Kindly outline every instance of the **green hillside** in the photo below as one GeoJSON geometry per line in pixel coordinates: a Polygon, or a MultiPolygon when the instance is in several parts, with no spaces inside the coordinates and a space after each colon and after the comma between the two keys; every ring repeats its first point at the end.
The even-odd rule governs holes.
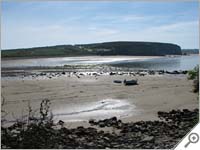
{"type": "Polygon", "coordinates": [[[15,57],[40,57],[71,56],[78,56],[99,55],[120,55],[141,56],[154,56],[175,55],[181,55],[181,50],[180,46],[173,44],[166,43],[144,42],[106,42],[104,43],[87,44],[73,45],[61,45],[57,46],[39,47],[32,48],[18,49],[6,50],[2,50],[1,53],[2,58],[15,57]]]}

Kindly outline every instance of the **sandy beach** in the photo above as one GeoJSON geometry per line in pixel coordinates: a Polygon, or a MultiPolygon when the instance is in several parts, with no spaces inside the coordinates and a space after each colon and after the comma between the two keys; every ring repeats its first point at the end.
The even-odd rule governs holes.
{"type": "Polygon", "coordinates": [[[69,124],[73,127],[81,125],[87,126],[88,119],[103,119],[115,116],[121,119],[125,122],[145,120],[157,120],[157,111],[169,111],[173,109],[181,109],[185,108],[190,109],[198,108],[197,95],[192,92],[192,81],[188,80],[186,75],[149,75],[143,76],[135,75],[137,76],[127,75],[103,75],[97,76],[83,75],[78,77],[73,74],[70,75],[66,74],[59,77],[50,79],[48,78],[38,78],[34,79],[26,78],[14,78],[12,79],[2,78],[2,94],[5,99],[5,104],[2,108],[8,112],[7,118],[11,120],[19,118],[27,114],[28,107],[29,103],[34,110],[38,110],[40,104],[43,99],[49,99],[51,102],[51,110],[54,116],[55,121],[64,120],[68,126],[69,124]],[[119,80],[123,81],[124,79],[128,80],[133,79],[138,79],[138,85],[132,86],[125,86],[122,84],[112,82],[115,80],[119,80]]]}

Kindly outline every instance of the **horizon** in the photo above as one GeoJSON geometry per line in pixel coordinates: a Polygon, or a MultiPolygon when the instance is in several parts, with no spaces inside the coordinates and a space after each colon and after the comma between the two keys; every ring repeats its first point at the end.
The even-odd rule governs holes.
{"type": "Polygon", "coordinates": [[[2,6],[1,46],[2,50],[40,47],[66,45],[84,44],[119,41],[148,42],[153,42],[170,43],[178,45],[183,49],[199,49],[198,12],[198,2],[141,2],[137,1],[121,2],[115,2],[107,1],[99,2],[91,1],[81,2],[63,1],[57,2],[53,1],[47,2],[13,2],[3,1],[2,6]]]}

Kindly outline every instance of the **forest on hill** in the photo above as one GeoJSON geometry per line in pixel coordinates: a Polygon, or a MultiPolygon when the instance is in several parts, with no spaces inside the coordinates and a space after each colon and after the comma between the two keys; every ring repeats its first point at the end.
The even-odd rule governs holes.
{"type": "Polygon", "coordinates": [[[180,55],[182,54],[181,49],[181,47],[175,44],[166,43],[150,42],[124,42],[126,41],[120,42],[112,42],[98,43],[90,44],[68,45],[60,45],[54,46],[40,47],[28,48],[18,49],[6,50],[2,50],[1,53],[2,58],[17,57],[50,57],[69,56],[85,56],[98,55],[102,56],[117,55],[139,56],[155,56],[176,55],[180,55]]]}

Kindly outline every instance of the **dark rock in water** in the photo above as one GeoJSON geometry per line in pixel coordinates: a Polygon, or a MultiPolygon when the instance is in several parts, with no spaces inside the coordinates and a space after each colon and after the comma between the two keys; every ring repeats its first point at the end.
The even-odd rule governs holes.
{"type": "Polygon", "coordinates": [[[67,73],[63,72],[61,73],[64,75],[67,73]]]}

